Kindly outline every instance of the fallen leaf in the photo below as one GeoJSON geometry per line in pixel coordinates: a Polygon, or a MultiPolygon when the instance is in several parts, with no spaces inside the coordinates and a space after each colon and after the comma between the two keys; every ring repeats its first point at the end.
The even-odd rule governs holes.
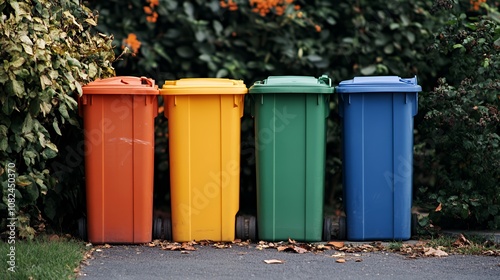
{"type": "Polygon", "coordinates": [[[231,243],[240,243],[243,241],[240,239],[236,239],[231,243]]]}
{"type": "Polygon", "coordinates": [[[58,241],[60,239],[58,235],[57,234],[53,234],[49,237],[49,241],[58,241]]]}
{"type": "Polygon", "coordinates": [[[184,250],[180,251],[182,255],[183,254],[187,254],[191,253],[187,251],[182,251],[184,250]]]}
{"type": "Polygon", "coordinates": [[[344,247],[344,242],[331,241],[326,244],[333,246],[336,250],[337,249],[344,247]]]}
{"type": "Polygon", "coordinates": [[[195,251],[196,249],[193,245],[192,247],[192,243],[190,242],[186,243],[182,243],[181,248],[182,250],[191,251],[195,251]]]}
{"type": "Polygon", "coordinates": [[[424,255],[427,256],[443,257],[448,256],[448,254],[440,249],[428,248],[424,248],[424,255]]]}
{"type": "Polygon", "coordinates": [[[279,252],[284,251],[289,248],[289,246],[281,245],[277,247],[277,251],[279,252]]]}
{"type": "Polygon", "coordinates": [[[269,260],[265,260],[263,261],[267,264],[282,264],[286,261],[282,260],[275,259],[271,259],[269,260]]]}
{"type": "Polygon", "coordinates": [[[458,247],[463,247],[469,245],[471,245],[471,242],[465,238],[463,234],[460,234],[457,239],[453,244],[453,246],[458,247]]]}
{"type": "Polygon", "coordinates": [[[343,257],[345,256],[345,253],[337,253],[330,256],[336,258],[343,257]]]}
{"type": "Polygon", "coordinates": [[[102,252],[102,250],[101,249],[97,249],[94,251],[98,252],[102,252]]]}
{"type": "Polygon", "coordinates": [[[345,259],[341,258],[339,259],[337,259],[336,262],[339,263],[344,263],[347,261],[345,259]]]}
{"type": "Polygon", "coordinates": [[[354,260],[356,261],[354,262],[360,262],[364,261],[360,258],[358,258],[354,260]]]}
{"type": "Polygon", "coordinates": [[[293,249],[296,253],[302,254],[308,252],[308,250],[304,248],[298,246],[294,246],[293,249]]]}
{"type": "Polygon", "coordinates": [[[107,244],[103,244],[105,245],[102,247],[107,248],[111,248],[111,245],[107,244]]]}
{"type": "Polygon", "coordinates": [[[288,241],[290,244],[296,244],[296,241],[292,239],[289,238],[288,241]]]}

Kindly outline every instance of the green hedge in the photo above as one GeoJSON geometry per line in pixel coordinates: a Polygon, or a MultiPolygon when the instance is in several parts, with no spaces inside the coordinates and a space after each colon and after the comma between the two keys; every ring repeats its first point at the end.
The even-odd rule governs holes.
{"type": "MultiPolygon", "coordinates": [[[[76,98],[82,92],[81,85],[97,78],[115,75],[111,64],[114,59],[111,37],[96,33],[97,18],[89,9],[78,4],[78,1],[69,1],[27,0],[23,1],[1,0],[0,5],[1,16],[0,23],[0,56],[3,60],[3,65],[0,71],[0,168],[1,188],[0,217],[18,217],[18,230],[21,237],[32,238],[37,230],[44,230],[44,220],[48,219],[53,225],[60,226],[63,220],[71,216],[82,198],[81,189],[83,176],[81,162],[73,165],[67,154],[74,149],[74,144],[83,139],[79,122],[76,98]],[[9,184],[9,178],[15,179],[15,186],[9,184]]],[[[2,218],[1,229],[5,229],[7,221],[2,218]]]]}

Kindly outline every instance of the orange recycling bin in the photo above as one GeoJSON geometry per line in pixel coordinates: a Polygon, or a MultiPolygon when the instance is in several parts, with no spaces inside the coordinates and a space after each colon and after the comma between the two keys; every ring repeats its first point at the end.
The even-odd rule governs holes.
{"type": "Polygon", "coordinates": [[[157,104],[158,89],[153,79],[123,76],[94,81],[83,87],[83,96],[79,99],[80,111],[84,121],[87,216],[87,231],[89,241],[95,243],[143,243],[152,241],[154,150],[154,120],[158,113],[157,104]]]}
{"type": "Polygon", "coordinates": [[[206,240],[221,241],[231,241],[235,239],[235,221],[239,206],[240,150],[240,138],[241,118],[243,114],[244,96],[248,91],[243,81],[218,78],[186,78],[165,83],[160,91],[165,103],[165,115],[168,119],[171,187],[172,235],[174,241],[206,240]]]}

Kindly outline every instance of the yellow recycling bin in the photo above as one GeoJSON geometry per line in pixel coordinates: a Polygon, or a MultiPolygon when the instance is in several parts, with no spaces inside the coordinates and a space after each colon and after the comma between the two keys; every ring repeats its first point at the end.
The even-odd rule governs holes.
{"type": "Polygon", "coordinates": [[[218,78],[188,78],[172,81],[166,81],[159,93],[163,96],[165,107],[164,114],[168,119],[171,193],[172,229],[172,240],[178,242],[196,240],[231,241],[235,239],[235,221],[239,206],[240,150],[240,136],[241,118],[243,114],[244,96],[248,91],[243,81],[218,78]]]}

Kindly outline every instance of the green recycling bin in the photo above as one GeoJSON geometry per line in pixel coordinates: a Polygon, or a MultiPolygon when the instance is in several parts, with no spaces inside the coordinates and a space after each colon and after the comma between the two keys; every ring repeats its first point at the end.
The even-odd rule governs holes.
{"type": "Polygon", "coordinates": [[[329,99],[334,90],[328,77],[324,76],[318,78],[306,76],[271,76],[264,80],[256,82],[249,90],[252,99],[252,113],[255,123],[256,170],[257,180],[257,226],[259,239],[271,241],[291,239],[305,241],[321,241],[323,234],[323,207],[326,139],[326,119],[329,114],[329,99]]]}

